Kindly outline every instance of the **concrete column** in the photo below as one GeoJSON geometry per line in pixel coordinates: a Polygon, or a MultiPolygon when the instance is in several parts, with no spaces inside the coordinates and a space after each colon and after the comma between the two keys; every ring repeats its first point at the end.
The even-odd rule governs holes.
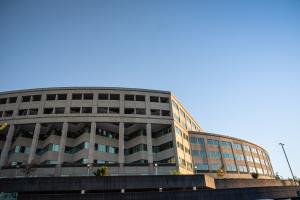
{"type": "Polygon", "coordinates": [[[93,100],[92,104],[93,104],[92,108],[92,112],[93,114],[97,114],[97,110],[98,102],[97,104],[98,100],[98,92],[94,92],[93,95],[93,100]]]}
{"type": "Polygon", "coordinates": [[[0,170],[6,163],[6,162],[8,155],[9,149],[11,145],[12,140],[15,130],[15,126],[14,124],[10,124],[9,127],[8,134],[7,132],[6,140],[4,146],[4,147],[1,153],[0,164],[0,170]]]}
{"type": "Polygon", "coordinates": [[[146,126],[147,140],[147,151],[148,163],[153,163],[153,158],[152,143],[152,137],[151,124],[149,123],[148,122],[146,126]]]}
{"type": "Polygon", "coordinates": [[[62,133],[60,141],[60,145],[59,150],[58,157],[57,159],[58,163],[55,170],[55,176],[60,176],[62,172],[61,171],[61,165],[63,164],[64,158],[65,147],[66,143],[68,128],[68,124],[69,123],[65,122],[64,121],[62,129],[62,133]]]}
{"type": "Polygon", "coordinates": [[[151,111],[150,113],[151,108],[150,97],[151,96],[147,95],[145,96],[146,108],[146,115],[149,116],[151,115],[151,111]]]}
{"type": "Polygon", "coordinates": [[[94,159],[94,148],[95,144],[96,128],[96,122],[92,122],[91,125],[90,138],[89,153],[88,157],[89,161],[89,163],[93,163],[94,159]]]}
{"type": "Polygon", "coordinates": [[[153,159],[152,142],[152,136],[151,123],[147,123],[146,126],[147,142],[147,158],[149,165],[149,174],[153,174],[154,171],[153,166],[153,159]]]}
{"type": "Polygon", "coordinates": [[[124,160],[125,162],[124,155],[124,122],[120,122],[119,125],[119,174],[122,174],[124,170],[124,160]]]}
{"type": "Polygon", "coordinates": [[[41,125],[40,123],[36,123],[34,131],[33,139],[31,145],[30,152],[28,160],[28,164],[31,164],[34,159],[36,151],[37,143],[38,145],[38,140],[40,132],[41,125]]]}
{"type": "Polygon", "coordinates": [[[58,156],[58,165],[59,165],[63,164],[64,158],[65,147],[66,143],[68,128],[68,124],[69,123],[65,122],[64,121],[62,129],[62,133],[60,141],[60,148],[58,156]]]}

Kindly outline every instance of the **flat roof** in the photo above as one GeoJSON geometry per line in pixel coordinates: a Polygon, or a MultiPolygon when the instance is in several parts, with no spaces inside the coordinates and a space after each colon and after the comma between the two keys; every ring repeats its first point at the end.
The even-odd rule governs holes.
{"type": "Polygon", "coordinates": [[[132,91],[151,92],[157,93],[170,94],[172,93],[170,91],[156,90],[150,89],[134,88],[116,87],[95,87],[89,86],[85,87],[81,86],[83,87],[53,87],[41,88],[23,89],[18,90],[4,91],[0,92],[0,94],[5,94],[18,93],[29,92],[42,91],[61,90],[115,90],[132,91]]]}

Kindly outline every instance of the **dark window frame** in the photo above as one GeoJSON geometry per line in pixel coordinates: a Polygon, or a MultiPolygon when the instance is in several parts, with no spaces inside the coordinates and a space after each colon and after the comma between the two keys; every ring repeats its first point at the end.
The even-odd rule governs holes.
{"type": "Polygon", "coordinates": [[[126,102],[127,101],[135,101],[135,96],[131,94],[125,94],[124,98],[126,102]]]}
{"type": "Polygon", "coordinates": [[[109,94],[107,93],[99,93],[98,96],[98,100],[109,100],[109,94]]]}

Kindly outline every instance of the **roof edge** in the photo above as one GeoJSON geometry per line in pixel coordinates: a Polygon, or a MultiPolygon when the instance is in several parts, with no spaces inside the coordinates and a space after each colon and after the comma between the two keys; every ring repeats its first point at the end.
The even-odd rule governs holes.
{"type": "Polygon", "coordinates": [[[151,92],[167,94],[171,94],[171,92],[170,91],[158,90],[151,89],[135,88],[116,87],[102,87],[88,86],[86,87],[82,86],[78,87],[74,86],[75,87],[51,87],[39,88],[23,89],[7,91],[1,91],[0,94],[5,94],[18,93],[27,92],[42,91],[61,90],[85,90],[83,89],[92,90],[115,90],[132,91],[151,92]]]}

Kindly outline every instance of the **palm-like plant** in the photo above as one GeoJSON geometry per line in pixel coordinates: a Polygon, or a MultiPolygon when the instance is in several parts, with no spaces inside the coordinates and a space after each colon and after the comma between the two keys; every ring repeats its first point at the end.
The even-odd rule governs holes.
{"type": "Polygon", "coordinates": [[[107,166],[103,166],[99,168],[98,168],[96,172],[94,172],[94,175],[97,176],[108,176],[108,171],[109,173],[108,168],[107,166]]]}

